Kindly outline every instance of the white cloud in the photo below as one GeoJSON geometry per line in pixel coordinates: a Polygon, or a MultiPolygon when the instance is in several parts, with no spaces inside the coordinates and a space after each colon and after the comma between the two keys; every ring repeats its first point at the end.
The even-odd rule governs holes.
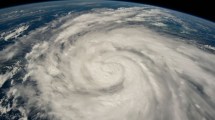
{"type": "Polygon", "coordinates": [[[28,25],[24,25],[22,26],[21,26],[13,30],[6,33],[4,31],[1,35],[1,37],[4,38],[5,41],[10,40],[8,39],[16,38],[21,35],[24,31],[28,29],[29,26],[28,25]]]}

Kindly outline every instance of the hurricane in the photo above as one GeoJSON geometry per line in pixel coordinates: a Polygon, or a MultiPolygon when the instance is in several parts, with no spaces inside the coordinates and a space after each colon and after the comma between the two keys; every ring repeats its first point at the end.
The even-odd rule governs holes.
{"type": "Polygon", "coordinates": [[[156,18],[156,23],[152,23],[158,26],[166,26],[160,22],[160,16],[177,20],[168,11],[156,8],[149,10],[143,7],[124,7],[115,9],[103,8],[66,15],[50,22],[50,23],[31,32],[27,35],[19,38],[20,40],[0,52],[0,59],[2,62],[15,59],[13,57],[26,53],[23,58],[6,73],[1,75],[1,79],[6,79],[12,76],[20,70],[20,64],[22,64],[24,71],[21,80],[22,84],[14,84],[9,93],[14,96],[14,102],[13,107],[16,107],[23,111],[23,116],[27,116],[31,115],[31,119],[36,120],[119,120],[215,120],[215,98],[214,94],[215,90],[215,54],[201,49],[196,45],[190,43],[184,38],[174,37],[174,35],[162,34],[140,23],[149,18],[156,18]]]}

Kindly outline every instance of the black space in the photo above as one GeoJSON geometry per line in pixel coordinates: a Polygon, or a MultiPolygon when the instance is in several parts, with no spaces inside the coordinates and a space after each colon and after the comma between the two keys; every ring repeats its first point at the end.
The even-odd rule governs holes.
{"type": "MultiPolygon", "coordinates": [[[[157,6],[171,9],[182,12],[186,13],[203,18],[211,21],[215,22],[215,5],[212,0],[117,0],[120,1],[124,1],[141,3],[146,4],[153,5],[157,6]]],[[[0,8],[4,8],[8,7],[13,6],[24,4],[39,2],[50,1],[52,0],[0,0],[0,8]]]]}
{"type": "Polygon", "coordinates": [[[211,0],[117,0],[119,1],[123,1],[134,2],[146,4],[162,7],[178,11],[185,13],[186,13],[203,18],[211,21],[215,22],[215,1],[211,0]]]}

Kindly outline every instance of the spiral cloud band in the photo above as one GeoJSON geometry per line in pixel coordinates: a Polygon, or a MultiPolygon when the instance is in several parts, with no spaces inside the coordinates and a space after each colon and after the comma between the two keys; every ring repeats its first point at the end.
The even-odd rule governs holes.
{"type": "MultiPolygon", "coordinates": [[[[32,49],[25,57],[27,63],[26,68],[27,73],[24,78],[24,83],[28,82],[32,83],[24,87],[17,86],[17,94],[27,99],[27,103],[24,108],[27,114],[32,114],[34,119],[87,120],[211,120],[215,119],[215,95],[214,97],[215,85],[214,79],[215,77],[215,58],[214,54],[206,52],[193,45],[186,42],[186,40],[154,31],[139,23],[155,16],[163,16],[174,19],[168,12],[156,9],[146,10],[140,7],[132,7],[130,8],[108,9],[96,9],[78,14],[71,14],[52,22],[48,25],[33,32],[22,39],[22,43],[32,43],[32,49]]],[[[165,25],[158,22],[155,25],[165,25]]],[[[5,56],[5,60],[11,57],[5,56]]],[[[18,42],[14,47],[19,46],[18,42]]],[[[159,17],[155,19],[159,22],[159,17]]],[[[13,55],[11,50],[7,50],[13,55]]]]}

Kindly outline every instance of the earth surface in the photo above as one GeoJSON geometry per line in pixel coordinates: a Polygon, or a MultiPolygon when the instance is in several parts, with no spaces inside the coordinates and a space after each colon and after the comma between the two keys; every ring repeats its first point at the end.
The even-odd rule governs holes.
{"type": "Polygon", "coordinates": [[[189,15],[171,10],[153,6],[125,2],[103,1],[59,1],[57,2],[51,2],[32,4],[8,8],[0,10],[0,120],[215,120],[215,23],[189,15]]]}

